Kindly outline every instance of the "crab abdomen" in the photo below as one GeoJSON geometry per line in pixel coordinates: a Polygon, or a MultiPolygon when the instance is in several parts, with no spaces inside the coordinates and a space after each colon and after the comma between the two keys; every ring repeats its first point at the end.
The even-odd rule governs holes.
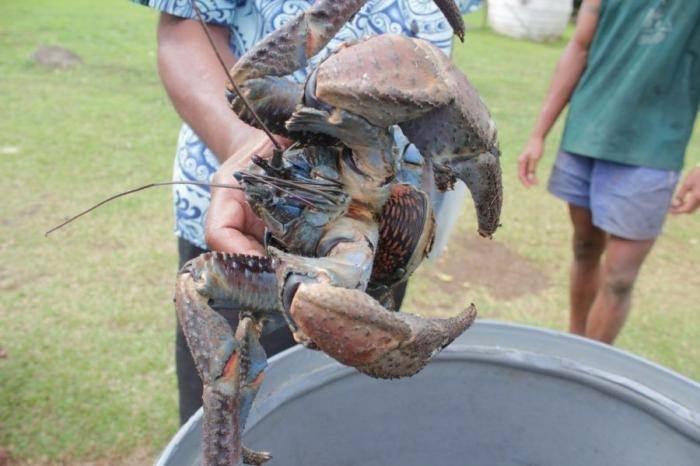
{"type": "Polygon", "coordinates": [[[430,201],[427,194],[407,184],[397,184],[392,187],[391,194],[383,209],[379,226],[379,239],[371,276],[371,283],[390,286],[406,279],[412,274],[429,252],[432,246],[435,230],[435,222],[430,201]]]}

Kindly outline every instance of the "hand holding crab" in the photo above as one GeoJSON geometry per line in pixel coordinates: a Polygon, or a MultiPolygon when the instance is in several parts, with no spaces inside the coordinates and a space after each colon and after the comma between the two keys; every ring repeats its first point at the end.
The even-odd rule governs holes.
{"type": "MultiPolygon", "coordinates": [[[[212,250],[251,255],[264,255],[265,251],[262,242],[265,226],[261,219],[255,215],[245,198],[245,194],[241,191],[222,187],[211,187],[212,198],[206,221],[206,242],[212,250]]],[[[268,158],[272,155],[274,147],[272,143],[262,131],[258,131],[256,135],[249,139],[249,143],[241,147],[224,162],[211,180],[213,185],[226,185],[235,181],[233,174],[250,164],[250,157],[252,153],[268,158]]],[[[289,141],[283,140],[278,142],[285,147],[289,145],[289,141]]]]}
{"type": "MultiPolygon", "coordinates": [[[[365,2],[322,0],[256,46],[231,69],[231,77],[271,131],[299,142],[301,146],[276,155],[270,162],[256,157],[252,167],[237,174],[250,205],[267,227],[268,257],[207,253],[187,264],[180,273],[176,293],[176,309],[205,387],[205,464],[262,463],[268,456],[244,450],[239,439],[266,365],[266,357],[257,339],[263,331],[287,323],[298,341],[326,352],[335,359],[374,377],[391,378],[413,375],[472,323],[475,313],[473,306],[452,319],[425,319],[408,314],[387,312],[391,305],[384,291],[409,277],[430,249],[435,225],[427,194],[395,179],[399,155],[389,129],[397,124],[426,158],[439,188],[447,190],[458,177],[467,184],[476,203],[480,234],[490,236],[497,227],[502,199],[496,132],[487,110],[464,76],[439,50],[419,40],[395,36],[379,36],[342,48],[316,68],[302,87],[283,78],[306,64],[365,2]],[[225,320],[209,307],[211,301],[225,302],[242,310],[240,324],[234,335],[225,320]]],[[[460,35],[462,22],[451,0],[435,0],[460,35]]],[[[237,94],[231,94],[232,109],[251,125],[258,124],[237,94]]]]}

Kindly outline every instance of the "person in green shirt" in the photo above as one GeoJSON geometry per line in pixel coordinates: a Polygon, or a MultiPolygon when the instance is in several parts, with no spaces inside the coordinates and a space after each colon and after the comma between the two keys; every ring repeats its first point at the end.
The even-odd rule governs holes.
{"type": "Polygon", "coordinates": [[[518,177],[527,188],[537,183],[536,168],[543,153],[546,136],[567,104],[569,109],[561,146],[548,185],[549,191],[567,202],[574,231],[570,291],[570,332],[612,344],[622,328],[630,309],[632,289],[641,266],[661,231],[667,212],[690,213],[700,205],[700,167],[691,171],[673,198],[687,146],[692,133],[700,99],[700,1],[662,0],[583,0],[574,35],[556,67],[551,86],[529,141],[518,159],[518,177]]]}

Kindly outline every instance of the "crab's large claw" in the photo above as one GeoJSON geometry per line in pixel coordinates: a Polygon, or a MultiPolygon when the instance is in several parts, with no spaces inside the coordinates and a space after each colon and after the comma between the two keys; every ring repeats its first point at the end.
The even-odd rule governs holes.
{"type": "MultiPolygon", "coordinates": [[[[261,328],[255,320],[245,315],[241,320],[235,335],[226,320],[208,305],[215,288],[221,292],[237,282],[245,290],[244,277],[261,279],[260,264],[254,264],[254,258],[207,253],[185,265],[178,278],[175,296],[176,312],[204,386],[203,400],[204,412],[204,466],[252,464],[261,464],[270,458],[270,454],[250,451],[241,445],[241,434],[254,399],[260,386],[267,363],[266,355],[259,341],[261,328]],[[259,275],[250,273],[254,267],[259,275]]],[[[250,302],[235,293],[230,297],[233,302],[250,302]]],[[[244,297],[248,292],[238,293],[244,297]]]]}
{"type": "MultiPolygon", "coordinates": [[[[319,53],[339,31],[365,4],[368,0],[318,0],[312,6],[260,41],[237,61],[230,71],[231,78],[241,89],[254,109],[271,130],[279,134],[288,135],[283,124],[291,115],[297,103],[301,103],[303,92],[302,87],[283,78],[306,67],[313,56],[319,53]]],[[[458,7],[453,0],[435,0],[435,4],[439,7],[454,30],[455,34],[463,40],[464,34],[464,23],[458,7]]],[[[249,111],[234,91],[233,86],[228,83],[228,97],[235,112],[247,123],[258,126],[249,111]]]]}
{"type": "Polygon", "coordinates": [[[398,123],[406,136],[434,166],[437,184],[440,189],[449,189],[458,177],[467,184],[475,201],[480,233],[489,237],[498,227],[502,201],[502,189],[496,126],[485,104],[467,78],[443,52],[427,42],[396,35],[382,35],[340,51],[322,63],[314,77],[316,99],[324,103],[362,117],[375,127],[385,128],[398,123]],[[375,63],[410,63],[411,73],[403,73],[395,67],[371,66],[375,63]]]}
{"type": "Polygon", "coordinates": [[[477,313],[473,305],[456,317],[445,319],[428,319],[409,314],[389,312],[367,294],[359,290],[340,288],[324,284],[301,284],[298,289],[289,312],[297,325],[322,351],[344,364],[351,366],[368,375],[379,378],[394,378],[411,376],[421,370],[435,354],[449,344],[472,324],[477,313]]]}
{"type": "Polygon", "coordinates": [[[503,200],[503,192],[500,163],[498,153],[486,152],[464,160],[455,160],[450,168],[457,173],[458,178],[465,182],[472,196],[476,210],[479,234],[485,237],[490,237],[500,225],[500,216],[503,200]]]}

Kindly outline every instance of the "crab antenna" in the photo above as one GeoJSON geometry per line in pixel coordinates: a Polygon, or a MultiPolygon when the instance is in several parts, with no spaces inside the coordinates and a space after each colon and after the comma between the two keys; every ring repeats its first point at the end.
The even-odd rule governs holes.
{"type": "Polygon", "coordinates": [[[225,188],[232,189],[243,190],[243,187],[225,184],[216,184],[203,182],[185,181],[173,181],[169,182],[152,183],[114,195],[100,202],[72,217],[60,224],[45,232],[45,237],[46,236],[83,216],[107,203],[124,196],[138,192],[150,188],[162,186],[179,185],[179,184],[190,185],[225,188]]]}
{"type": "Polygon", "coordinates": [[[274,137],[272,133],[252,107],[229,74],[228,69],[223,60],[212,38],[208,27],[201,14],[199,9],[196,4],[195,0],[190,0],[190,3],[197,18],[204,31],[208,41],[212,48],[227,77],[235,92],[242,101],[247,109],[254,117],[256,121],[272,142],[275,148],[280,151],[283,151],[283,149],[274,137]]]}
{"type": "Polygon", "coordinates": [[[309,207],[315,209],[318,207],[307,199],[286,189],[282,187],[277,184],[282,180],[276,180],[273,182],[266,178],[252,173],[246,172],[238,172],[241,173],[241,179],[245,182],[245,178],[251,178],[268,186],[271,186],[283,193],[305,204],[309,207]]]}

